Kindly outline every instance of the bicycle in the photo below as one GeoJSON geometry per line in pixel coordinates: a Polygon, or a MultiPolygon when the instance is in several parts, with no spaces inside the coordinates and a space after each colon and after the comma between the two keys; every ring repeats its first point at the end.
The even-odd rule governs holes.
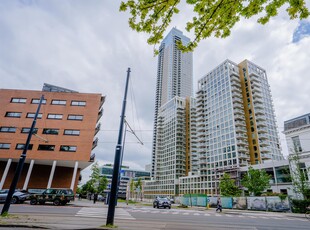
{"type": "Polygon", "coordinates": [[[310,220],[310,206],[309,206],[307,207],[306,208],[305,217],[310,220]]]}

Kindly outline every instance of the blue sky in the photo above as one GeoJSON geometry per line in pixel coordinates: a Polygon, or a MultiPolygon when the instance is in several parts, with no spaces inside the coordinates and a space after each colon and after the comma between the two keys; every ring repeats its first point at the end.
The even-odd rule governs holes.
{"type": "MultiPolygon", "coordinates": [[[[106,96],[98,146],[94,151],[100,164],[113,162],[117,139],[123,94],[127,67],[131,68],[131,81],[128,99],[126,118],[132,127],[139,130],[138,134],[144,142],[143,146],[138,144],[132,135],[127,133],[124,158],[124,163],[132,168],[143,169],[145,165],[151,162],[151,150],[157,59],[153,54],[153,47],[146,43],[147,35],[133,31],[128,26],[128,13],[118,11],[120,1],[84,0],[51,1],[37,0],[1,0],[0,5],[0,88],[41,90],[44,82],[82,92],[100,93],[106,96]]],[[[264,26],[256,23],[257,18],[242,20],[232,30],[231,36],[225,39],[211,38],[202,41],[194,53],[194,92],[197,88],[197,80],[228,58],[238,64],[245,59],[252,61],[266,70],[271,89],[283,152],[288,153],[283,133],[283,121],[309,112],[309,98],[310,86],[308,66],[310,62],[310,41],[309,32],[309,18],[300,24],[298,20],[289,20],[284,7],[279,11],[279,15],[264,26]]],[[[173,18],[171,25],[183,31],[185,35],[193,39],[193,35],[184,31],[186,19],[190,16],[190,8],[183,4],[180,15],[173,18]]],[[[90,170],[84,170],[86,175],[90,170]]]]}
{"type": "Polygon", "coordinates": [[[304,20],[300,21],[300,22],[298,26],[294,32],[293,37],[293,43],[297,43],[298,42],[304,38],[309,37],[310,35],[310,22],[305,20],[304,20]]]}

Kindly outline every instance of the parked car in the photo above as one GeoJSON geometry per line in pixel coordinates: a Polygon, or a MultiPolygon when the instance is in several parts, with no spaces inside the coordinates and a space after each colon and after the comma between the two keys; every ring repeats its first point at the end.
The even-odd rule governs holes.
{"type": "MultiPolygon", "coordinates": [[[[30,194],[25,191],[21,191],[15,190],[15,192],[13,194],[11,201],[12,204],[22,203],[26,200],[29,199],[30,195],[30,194]]],[[[4,190],[0,190],[0,202],[3,203],[4,203],[7,197],[9,190],[10,189],[2,189],[4,190]]]]}
{"type": "Polygon", "coordinates": [[[72,190],[73,189],[59,188],[50,188],[48,189],[47,189],[40,194],[32,194],[30,197],[30,203],[31,205],[35,205],[38,203],[43,205],[44,204],[47,202],[51,202],[55,205],[57,206],[60,205],[65,205],[71,201],[74,201],[74,194],[72,190]]]}
{"type": "Polygon", "coordinates": [[[153,208],[158,208],[162,207],[164,208],[169,207],[167,208],[171,209],[171,203],[169,199],[168,198],[164,198],[158,197],[153,201],[153,208]]]}
{"type": "Polygon", "coordinates": [[[106,199],[107,198],[102,195],[98,195],[98,199],[97,197],[98,201],[106,202],[105,201],[106,199]]]}

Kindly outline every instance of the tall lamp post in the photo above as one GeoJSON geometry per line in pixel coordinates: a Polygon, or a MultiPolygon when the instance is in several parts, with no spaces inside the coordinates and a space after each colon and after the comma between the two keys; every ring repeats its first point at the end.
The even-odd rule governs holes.
{"type": "Polygon", "coordinates": [[[113,225],[114,223],[114,218],[116,202],[118,182],[119,180],[119,176],[120,166],[122,154],[122,146],[123,130],[125,114],[128,87],[130,72],[130,68],[128,68],[126,82],[125,91],[121,116],[119,132],[117,146],[116,146],[114,163],[113,170],[112,182],[111,187],[109,203],[108,210],[106,225],[113,225]]]}
{"type": "Polygon", "coordinates": [[[9,211],[9,209],[13,194],[14,194],[17,184],[21,174],[26,157],[27,152],[29,145],[36,123],[37,117],[39,113],[42,102],[44,98],[44,95],[42,95],[36,112],[34,118],[33,122],[28,135],[27,140],[22,153],[20,157],[19,162],[16,169],[15,174],[11,183],[11,185],[8,194],[6,198],[5,203],[2,209],[1,215],[3,215],[9,211]]]}

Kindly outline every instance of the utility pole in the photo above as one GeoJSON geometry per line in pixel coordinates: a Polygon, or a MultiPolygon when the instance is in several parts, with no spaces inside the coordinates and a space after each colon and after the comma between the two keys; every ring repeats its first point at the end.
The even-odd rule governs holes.
{"type": "Polygon", "coordinates": [[[28,135],[27,140],[22,153],[20,157],[19,162],[16,169],[15,174],[11,183],[11,185],[2,210],[1,215],[3,215],[9,211],[9,208],[11,203],[12,197],[14,193],[19,179],[21,174],[26,157],[27,152],[32,135],[36,124],[37,117],[39,113],[42,102],[44,98],[44,95],[42,95],[33,121],[28,135]]]}
{"type": "Polygon", "coordinates": [[[113,170],[112,182],[111,187],[109,203],[106,225],[113,225],[114,223],[114,218],[117,194],[120,169],[120,166],[122,154],[122,147],[123,129],[125,117],[126,104],[128,87],[130,72],[130,68],[128,68],[127,73],[126,83],[122,110],[120,124],[118,139],[117,145],[116,147],[114,163],[113,170]]]}

